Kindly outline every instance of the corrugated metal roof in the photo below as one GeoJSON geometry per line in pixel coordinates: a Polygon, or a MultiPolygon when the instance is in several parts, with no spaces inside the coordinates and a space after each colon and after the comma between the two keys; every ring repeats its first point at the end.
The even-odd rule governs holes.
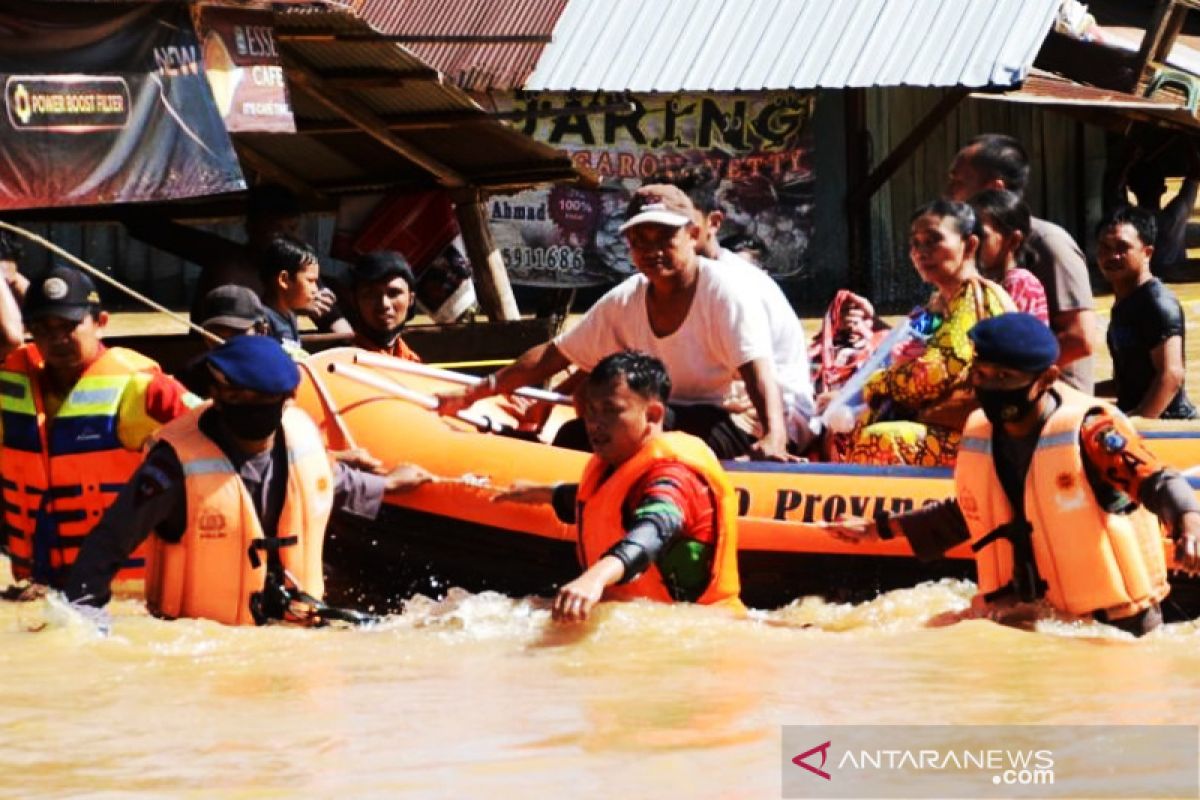
{"type": "Polygon", "coordinates": [[[249,147],[280,170],[320,192],[350,191],[376,185],[467,185],[504,188],[579,177],[569,160],[552,148],[519,133],[492,117],[461,89],[445,82],[442,74],[409,50],[390,42],[345,7],[314,5],[276,8],[274,29],[283,55],[298,132],[294,134],[235,134],[235,141],[249,147]],[[344,118],[343,111],[320,99],[321,93],[381,127],[402,146],[393,148],[381,142],[378,127],[374,137],[344,118]],[[407,147],[440,164],[446,172],[439,181],[422,164],[399,151],[407,147]]]}
{"type": "Polygon", "coordinates": [[[554,29],[553,42],[546,47],[524,88],[548,91],[629,91],[633,92],[738,91],[886,86],[967,87],[1012,86],[1024,79],[1051,26],[1062,0],[654,0],[570,0],[554,29]]]}
{"type": "Polygon", "coordinates": [[[389,35],[427,37],[473,37],[479,41],[405,41],[405,47],[444,73],[452,83],[472,91],[507,90],[521,87],[534,68],[546,44],[541,38],[548,40],[568,0],[363,0],[358,13],[374,27],[389,35]],[[519,37],[528,37],[529,41],[513,41],[519,37]]]}

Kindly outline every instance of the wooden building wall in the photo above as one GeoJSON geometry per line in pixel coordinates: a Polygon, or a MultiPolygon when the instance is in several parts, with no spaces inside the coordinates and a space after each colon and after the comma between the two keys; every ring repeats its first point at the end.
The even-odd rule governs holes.
{"type": "MultiPolygon", "coordinates": [[[[1032,168],[1026,199],[1035,215],[1051,220],[1071,232],[1087,253],[1091,249],[1092,231],[1101,214],[1102,183],[1105,166],[1105,132],[1064,115],[1027,104],[969,98],[959,105],[878,193],[872,201],[872,254],[870,273],[873,298],[884,306],[903,307],[922,300],[925,293],[907,257],[907,236],[909,216],[920,205],[939,196],[945,184],[948,168],[957,150],[974,135],[989,132],[1007,133],[1020,139],[1029,152],[1032,168]]],[[[867,119],[873,145],[873,162],[881,161],[943,96],[940,89],[870,89],[867,94],[867,119]]]]}
{"type": "MultiPolygon", "coordinates": [[[[128,235],[122,225],[105,223],[84,224],[73,223],[32,223],[22,226],[46,238],[95,267],[101,269],[132,288],[173,309],[188,309],[200,269],[184,259],[149,246],[128,235]]],[[[307,241],[315,245],[321,255],[328,253],[333,231],[333,217],[308,217],[302,232],[307,241]]],[[[47,269],[53,257],[48,250],[27,241],[20,268],[23,274],[34,277],[47,269]]],[[[139,302],[104,284],[99,287],[106,307],[113,310],[146,310],[139,302]]],[[[244,241],[243,227],[240,221],[196,225],[233,240],[244,241]]]]}

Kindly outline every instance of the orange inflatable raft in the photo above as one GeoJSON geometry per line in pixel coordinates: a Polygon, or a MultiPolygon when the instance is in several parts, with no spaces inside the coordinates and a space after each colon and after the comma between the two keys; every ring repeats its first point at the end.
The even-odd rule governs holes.
{"type": "MultiPolygon", "coordinates": [[[[306,360],[298,401],[319,423],[331,450],[360,445],[387,464],[419,463],[442,479],[408,494],[389,496],[379,519],[370,523],[341,518],[326,547],[330,589],[336,600],[392,609],[413,593],[437,595],[452,586],[517,595],[547,593],[578,572],[572,528],[559,522],[550,508],[492,502],[497,493],[518,481],[549,483],[579,480],[587,455],[550,446],[538,440],[481,431],[512,424],[501,398],[475,404],[466,420],[443,418],[428,408],[432,394],[454,388],[451,381],[404,371],[406,364],[346,347],[320,353],[306,360]]],[[[726,462],[740,499],[739,552],[744,601],[754,607],[775,607],[806,594],[849,600],[939,577],[974,577],[970,548],[961,545],[935,564],[916,561],[903,538],[856,547],[835,541],[820,526],[843,515],[869,517],[881,509],[897,512],[953,496],[952,470],[811,463],[788,465],[754,462],[726,462]]],[[[1158,454],[1185,471],[1200,461],[1200,427],[1177,424],[1145,431],[1158,454]]],[[[548,431],[574,414],[565,406],[556,412],[548,431]]]]}

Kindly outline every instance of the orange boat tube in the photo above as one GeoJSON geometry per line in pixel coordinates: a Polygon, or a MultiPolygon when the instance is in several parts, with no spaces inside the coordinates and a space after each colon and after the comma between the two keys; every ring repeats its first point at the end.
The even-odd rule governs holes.
{"type": "MultiPolygon", "coordinates": [[[[388,497],[379,523],[337,529],[331,540],[331,584],[347,583],[348,599],[377,600],[381,591],[359,592],[356,583],[380,583],[390,605],[412,591],[440,592],[456,584],[472,590],[493,589],[515,594],[548,592],[575,572],[573,528],[560,522],[550,508],[494,503],[492,498],[518,480],[548,484],[579,481],[587,455],[532,440],[480,431],[514,425],[501,398],[490,398],[471,407],[467,420],[443,418],[429,407],[432,396],[456,386],[431,375],[417,375],[383,367],[377,356],[355,362],[360,350],[343,348],[322,352],[308,359],[297,401],[318,422],[331,450],[349,447],[345,435],[388,465],[416,462],[443,479],[410,493],[388,497]]],[[[953,549],[942,562],[918,563],[903,538],[856,546],[832,540],[821,526],[843,516],[869,517],[881,509],[899,512],[953,496],[951,469],[812,463],[724,462],[739,495],[739,553],[745,598],[750,605],[772,607],[809,592],[845,600],[942,576],[973,577],[973,559],[966,544],[953,549]]],[[[1186,423],[1158,424],[1143,432],[1159,456],[1185,471],[1200,461],[1200,427],[1186,423]]],[[[565,405],[555,410],[548,431],[574,415],[565,405]]]]}

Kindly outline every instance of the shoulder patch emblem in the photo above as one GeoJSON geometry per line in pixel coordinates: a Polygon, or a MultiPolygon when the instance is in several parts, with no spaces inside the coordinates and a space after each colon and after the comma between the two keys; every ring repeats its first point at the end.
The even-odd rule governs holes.
{"type": "Polygon", "coordinates": [[[66,297],[68,293],[68,287],[66,283],[62,278],[56,277],[52,277],[45,280],[42,287],[45,297],[50,300],[60,300],[66,297]]]}
{"type": "Polygon", "coordinates": [[[1117,453],[1122,452],[1126,448],[1127,442],[1126,438],[1119,433],[1115,428],[1109,428],[1100,435],[1100,443],[1106,452],[1111,453],[1117,453]]]}
{"type": "Polygon", "coordinates": [[[223,538],[226,534],[226,520],[224,515],[214,509],[204,509],[198,514],[197,521],[198,534],[202,538],[223,538]]]}

